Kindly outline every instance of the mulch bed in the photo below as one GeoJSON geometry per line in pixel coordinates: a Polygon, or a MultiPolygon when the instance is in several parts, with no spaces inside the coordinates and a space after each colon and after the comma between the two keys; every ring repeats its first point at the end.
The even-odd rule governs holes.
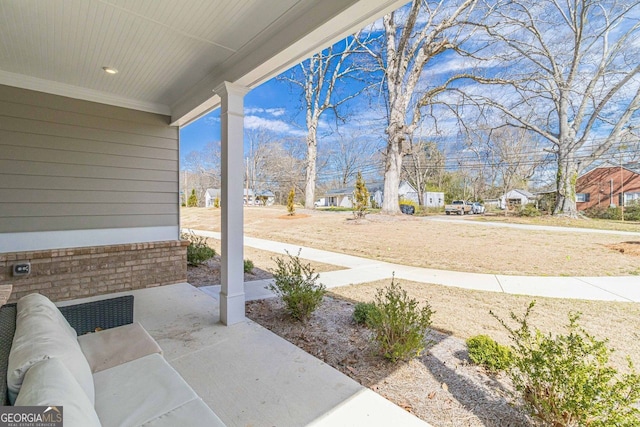
{"type": "Polygon", "coordinates": [[[371,340],[371,333],[366,327],[355,324],[351,318],[354,303],[326,295],[320,308],[304,323],[291,320],[286,314],[282,304],[277,298],[247,303],[247,316],[267,328],[410,412],[435,426],[530,426],[530,422],[521,410],[514,406],[509,379],[503,374],[493,375],[469,362],[464,341],[458,338],[433,330],[429,332],[427,339],[430,343],[423,355],[408,362],[393,364],[380,356],[371,340]]]}

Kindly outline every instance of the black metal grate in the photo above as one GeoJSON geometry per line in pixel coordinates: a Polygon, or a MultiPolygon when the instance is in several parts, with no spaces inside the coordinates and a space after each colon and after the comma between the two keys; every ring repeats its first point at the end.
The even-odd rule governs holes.
{"type": "Polygon", "coordinates": [[[9,354],[12,346],[15,331],[16,321],[16,303],[12,304],[8,304],[0,307],[0,401],[2,406],[6,406],[10,405],[8,397],[7,376],[9,354]]]}
{"type": "Polygon", "coordinates": [[[87,333],[94,332],[98,329],[107,329],[133,323],[134,299],[132,295],[119,297],[69,306],[60,307],[60,310],[70,324],[76,331],[79,336],[87,333]]]}

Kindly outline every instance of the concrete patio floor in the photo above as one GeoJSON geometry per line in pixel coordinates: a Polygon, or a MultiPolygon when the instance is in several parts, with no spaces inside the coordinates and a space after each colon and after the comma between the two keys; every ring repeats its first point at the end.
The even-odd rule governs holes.
{"type": "Polygon", "coordinates": [[[387,426],[391,425],[416,426],[429,425],[316,358],[250,320],[228,327],[219,323],[219,303],[215,298],[186,283],[171,285],[60,303],[64,305],[128,294],[134,295],[134,320],[140,322],[161,346],[168,361],[228,426],[387,426]]]}

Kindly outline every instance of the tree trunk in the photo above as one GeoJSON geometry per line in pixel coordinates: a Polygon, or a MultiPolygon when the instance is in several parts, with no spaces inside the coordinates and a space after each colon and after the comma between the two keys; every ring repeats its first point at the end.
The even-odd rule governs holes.
{"type": "Polygon", "coordinates": [[[578,214],[576,203],[576,195],[575,188],[578,172],[578,166],[571,156],[559,153],[558,158],[557,182],[556,202],[553,214],[577,218],[578,214]]]}
{"type": "Polygon", "coordinates": [[[307,162],[305,188],[305,209],[315,209],[315,197],[317,158],[317,149],[316,126],[310,126],[307,138],[307,162]]]}
{"type": "Polygon", "coordinates": [[[400,213],[399,204],[399,194],[398,194],[403,155],[401,148],[401,138],[403,137],[395,132],[389,131],[389,142],[386,155],[384,181],[383,198],[381,213],[385,214],[394,215],[400,213]]]}

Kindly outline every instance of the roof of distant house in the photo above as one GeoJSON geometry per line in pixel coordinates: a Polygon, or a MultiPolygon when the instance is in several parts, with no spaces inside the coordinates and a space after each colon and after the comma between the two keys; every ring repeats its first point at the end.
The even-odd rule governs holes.
{"type": "Polygon", "coordinates": [[[352,195],[354,191],[354,187],[344,187],[346,188],[341,188],[333,189],[326,191],[325,194],[327,196],[351,195],[352,195]]]}
{"type": "Polygon", "coordinates": [[[519,193],[529,199],[530,198],[534,198],[535,196],[535,195],[526,190],[520,189],[514,189],[510,191],[506,194],[513,192],[515,192],[519,193]]]}
{"type": "Polygon", "coordinates": [[[213,198],[218,197],[221,195],[221,190],[219,189],[210,188],[206,190],[206,194],[213,198]]]}
{"type": "Polygon", "coordinates": [[[609,161],[604,162],[596,165],[593,165],[585,170],[580,176],[583,176],[591,172],[596,169],[603,168],[619,168],[621,167],[630,171],[637,174],[640,174],[640,162],[631,162],[620,165],[619,163],[615,164],[609,161]]]}

